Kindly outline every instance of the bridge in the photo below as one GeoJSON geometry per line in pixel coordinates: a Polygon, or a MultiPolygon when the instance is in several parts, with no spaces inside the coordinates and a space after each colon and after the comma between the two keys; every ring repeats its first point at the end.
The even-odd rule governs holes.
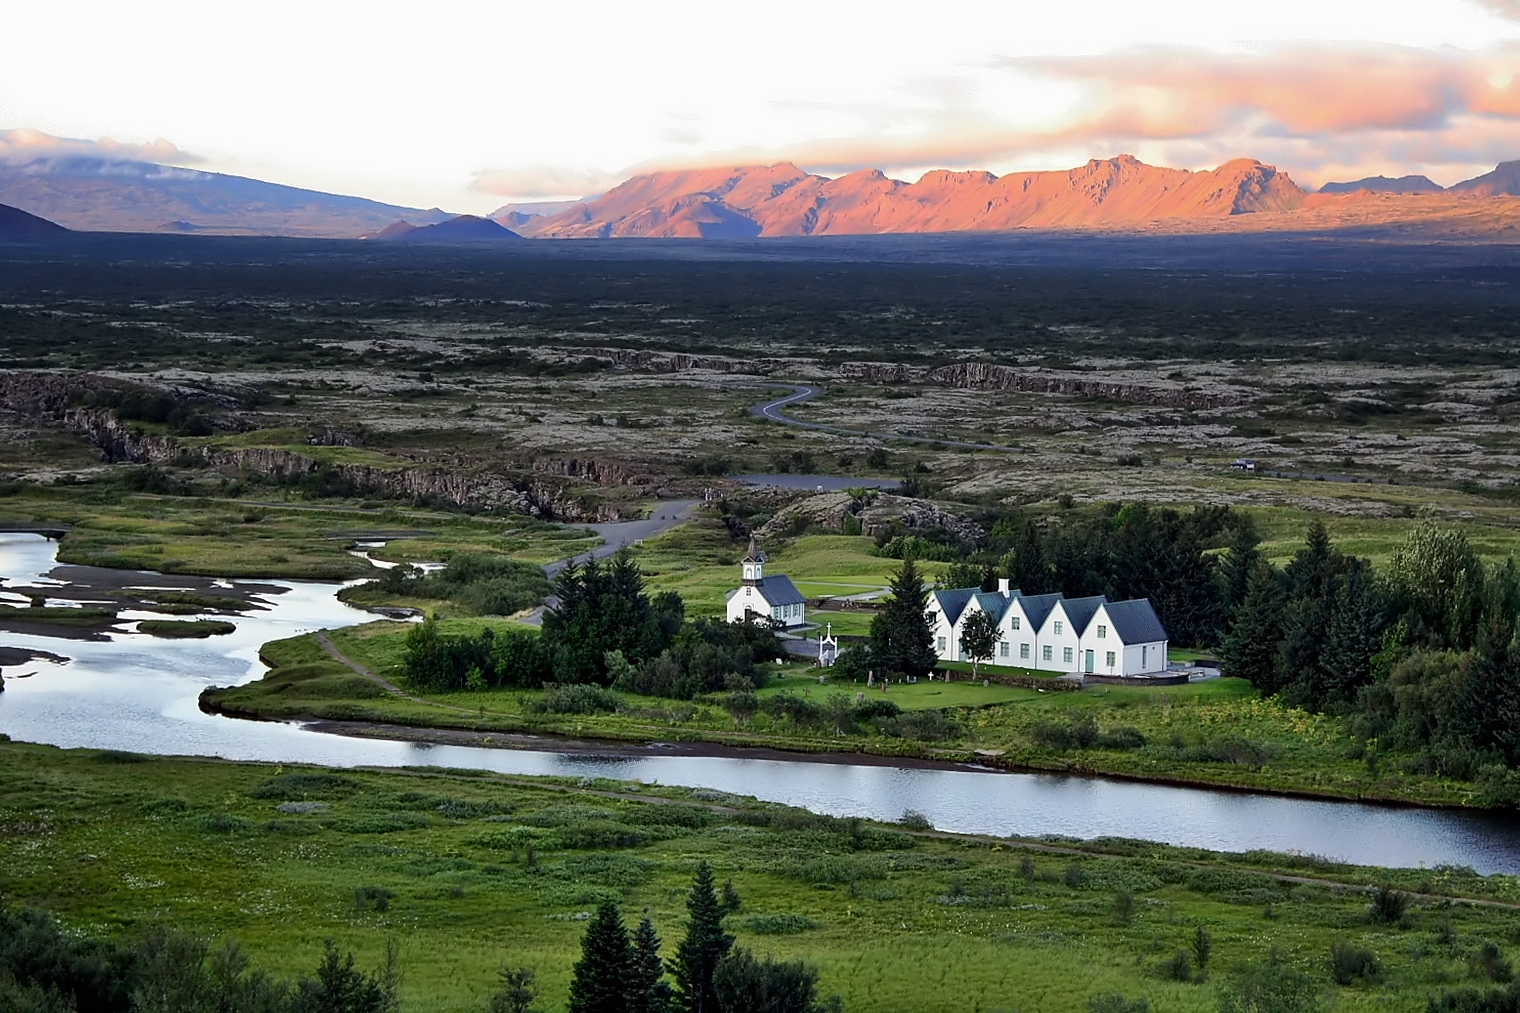
{"type": "Polygon", "coordinates": [[[0,534],[20,533],[37,534],[42,535],[49,540],[61,540],[71,529],[64,525],[0,523],[0,534]]]}

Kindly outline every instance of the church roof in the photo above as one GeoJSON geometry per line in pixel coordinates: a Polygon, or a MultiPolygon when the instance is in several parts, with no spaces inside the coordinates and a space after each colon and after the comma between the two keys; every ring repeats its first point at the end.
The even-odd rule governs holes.
{"type": "Polygon", "coordinates": [[[762,598],[773,607],[800,604],[804,604],[806,600],[787,575],[774,575],[765,577],[754,585],[762,598]]]}
{"type": "Polygon", "coordinates": [[[1168,636],[1148,599],[1134,599],[1126,601],[1105,604],[1104,608],[1116,634],[1123,643],[1127,645],[1165,641],[1168,636]]]}
{"type": "Polygon", "coordinates": [[[763,562],[765,558],[758,549],[756,538],[752,533],[746,554],[743,558],[742,562],[763,562]]]}

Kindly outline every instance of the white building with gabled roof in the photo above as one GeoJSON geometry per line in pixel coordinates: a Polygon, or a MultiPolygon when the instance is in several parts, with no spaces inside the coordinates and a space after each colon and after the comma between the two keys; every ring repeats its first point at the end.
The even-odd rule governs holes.
{"type": "Polygon", "coordinates": [[[764,576],[765,557],[758,549],[756,539],[752,536],[745,556],[741,562],[742,583],[740,587],[728,593],[726,614],[729,622],[743,621],[749,616],[769,619],[780,626],[788,628],[804,625],[806,599],[786,575],[764,576]]]}
{"type": "Polygon", "coordinates": [[[1026,595],[1003,580],[996,592],[983,592],[979,588],[939,589],[931,592],[926,609],[937,656],[944,661],[970,661],[959,638],[967,617],[979,611],[991,612],[999,621],[1000,638],[989,663],[1055,672],[1131,676],[1153,674],[1168,669],[1168,637],[1148,599],[1113,603],[1101,595],[1069,599],[1060,594],[1026,595]]]}

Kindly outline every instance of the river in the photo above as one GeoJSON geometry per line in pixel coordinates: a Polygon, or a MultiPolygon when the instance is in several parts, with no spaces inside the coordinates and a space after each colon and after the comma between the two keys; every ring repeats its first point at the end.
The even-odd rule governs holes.
{"type": "MultiPolygon", "coordinates": [[[[66,663],[36,660],[6,670],[5,692],[0,693],[0,731],[15,739],[75,747],[330,765],[434,765],[521,774],[579,775],[711,788],[801,806],[820,812],[892,820],[912,808],[944,830],[1005,835],[1123,836],[1226,851],[1260,848],[1314,854],[1361,864],[1392,866],[1468,865],[1481,872],[1520,873],[1520,820],[1507,815],[1391,807],[1171,787],[1078,776],[1012,774],[975,768],[933,769],[719,756],[583,754],[481,748],[351,738],[308,730],[297,724],[242,721],[204,714],[196,706],[205,686],[235,684],[260,676],[257,648],[266,641],[321,628],[338,628],[374,618],[335,600],[336,585],[302,582],[251,581],[269,609],[236,619],[236,633],[204,640],[163,640],[128,632],[93,641],[56,636],[4,634],[2,645],[64,656],[66,663]]],[[[35,535],[0,536],[0,572],[7,586],[46,584],[57,546],[35,535]]],[[[152,587],[156,575],[142,572],[135,583],[152,587]]],[[[119,584],[121,572],[102,571],[119,584]]],[[[88,570],[69,568],[75,580],[88,570]]]]}

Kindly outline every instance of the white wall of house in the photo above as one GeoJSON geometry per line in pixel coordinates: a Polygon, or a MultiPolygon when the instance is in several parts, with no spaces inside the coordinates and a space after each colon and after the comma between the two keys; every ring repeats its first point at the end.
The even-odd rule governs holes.
{"type": "Polygon", "coordinates": [[[1167,670],[1168,660],[1168,640],[1153,643],[1134,645],[1126,645],[1124,654],[1125,670],[1122,674],[1129,676],[1161,672],[1167,670]]]}
{"type": "Polygon", "coordinates": [[[1064,602],[1058,602],[1047,617],[1037,637],[1038,655],[1033,667],[1043,670],[1071,673],[1079,670],[1077,652],[1080,647],[1080,636],[1074,628],[1064,609],[1064,602]]]}
{"type": "Polygon", "coordinates": [[[1080,639],[1077,671],[1106,675],[1126,675],[1125,644],[1121,641],[1108,616],[1104,606],[1100,606],[1094,615],[1080,639]],[[1088,653],[1091,652],[1092,664],[1088,665],[1088,653]]]}
{"type": "MultiPolygon", "coordinates": [[[[961,638],[968,620],[971,615],[985,611],[977,600],[973,599],[966,607],[958,619],[953,631],[953,640],[948,644],[952,653],[946,656],[947,660],[970,662],[970,658],[965,656],[961,638]]],[[[988,661],[993,664],[1003,664],[1010,663],[1000,659],[999,648],[995,644],[992,657],[988,661]]]]}
{"type": "Polygon", "coordinates": [[[1002,641],[994,658],[994,663],[1029,668],[1035,667],[1035,660],[1038,656],[1037,631],[1030,622],[1020,599],[1014,599],[1006,610],[1000,623],[1002,641]],[[1003,646],[1007,646],[1007,654],[1003,653],[1003,646]]]}

